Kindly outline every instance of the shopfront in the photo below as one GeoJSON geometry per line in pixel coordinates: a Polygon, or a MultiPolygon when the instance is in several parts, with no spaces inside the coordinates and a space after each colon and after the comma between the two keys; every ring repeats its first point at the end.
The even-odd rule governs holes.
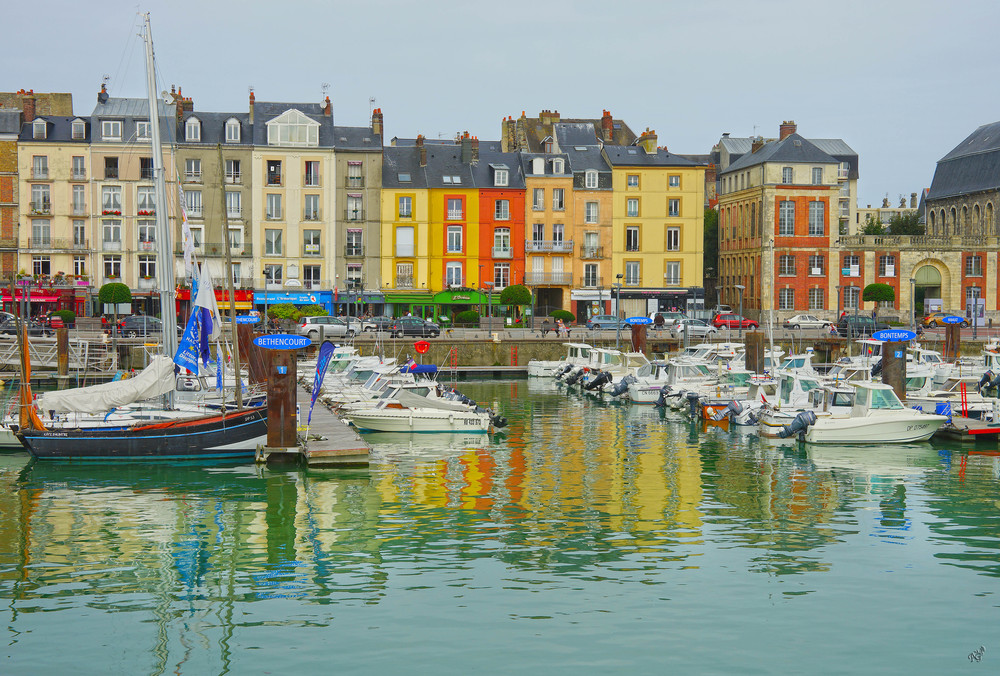
{"type": "Polygon", "coordinates": [[[25,315],[35,317],[57,310],[71,310],[78,316],[86,316],[88,287],[68,287],[64,288],[56,287],[30,288],[23,285],[15,288],[15,294],[12,300],[10,288],[2,289],[2,298],[3,310],[18,315],[22,314],[22,308],[25,315]]]}
{"type": "Polygon", "coordinates": [[[334,298],[335,314],[344,314],[349,316],[358,317],[363,315],[374,316],[382,315],[385,307],[385,296],[380,292],[375,291],[369,292],[341,292],[336,294],[334,298]]]}
{"type": "Polygon", "coordinates": [[[431,291],[414,291],[403,292],[385,292],[384,297],[384,311],[386,315],[398,317],[410,314],[432,320],[434,316],[434,308],[431,291]]]}
{"type": "MultiPolygon", "coordinates": [[[[245,314],[254,308],[255,295],[253,290],[247,289],[234,290],[234,298],[237,315],[245,314]]],[[[190,315],[191,307],[191,288],[179,288],[176,292],[176,301],[178,316],[181,322],[186,323],[190,315]]],[[[215,289],[215,295],[220,314],[224,318],[229,316],[230,306],[228,290],[222,289],[215,289]]]]}
{"type": "Polygon", "coordinates": [[[269,307],[280,304],[290,304],[298,306],[315,305],[320,305],[330,314],[335,314],[333,291],[306,291],[304,292],[256,292],[253,298],[253,303],[257,309],[263,312],[269,307]]]}
{"type": "Polygon", "coordinates": [[[444,318],[444,324],[450,324],[458,313],[469,310],[473,310],[479,313],[480,317],[484,318],[490,315],[489,307],[491,302],[493,306],[492,316],[497,317],[501,315],[499,304],[499,293],[490,294],[467,288],[442,291],[434,295],[431,300],[434,307],[434,321],[440,321],[444,318]]]}
{"type": "Polygon", "coordinates": [[[681,311],[690,313],[694,310],[704,308],[704,289],[700,287],[661,289],[641,289],[622,287],[619,291],[613,288],[593,289],[576,289],[571,292],[574,313],[578,323],[583,323],[592,316],[600,314],[613,314],[626,317],[633,316],[646,316],[656,312],[681,311]],[[620,310],[618,303],[620,298],[620,310]]]}

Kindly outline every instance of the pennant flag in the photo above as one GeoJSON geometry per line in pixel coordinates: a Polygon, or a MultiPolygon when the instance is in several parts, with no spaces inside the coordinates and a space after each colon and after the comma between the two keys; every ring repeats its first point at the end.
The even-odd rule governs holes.
{"type": "Polygon", "coordinates": [[[178,187],[180,194],[180,208],[182,220],[182,241],[185,271],[185,275],[189,278],[194,278],[194,264],[193,260],[194,252],[194,238],[187,218],[184,191],[179,185],[178,187]]]}
{"type": "Polygon", "coordinates": [[[223,390],[223,377],[222,364],[223,360],[221,347],[217,341],[216,346],[217,346],[216,371],[216,388],[221,391],[223,390]]]}
{"type": "Polygon", "coordinates": [[[221,325],[212,276],[208,264],[203,264],[200,271],[198,290],[194,304],[195,308],[200,308],[201,322],[201,329],[199,345],[201,358],[204,365],[208,365],[210,355],[209,340],[219,340],[221,333],[221,325]]]}
{"type": "Polygon", "coordinates": [[[320,347],[318,352],[316,369],[309,413],[307,420],[307,428],[311,422],[311,417],[316,399],[318,398],[321,387],[323,381],[332,356],[335,350],[335,346],[328,341],[324,341],[320,347]]]}

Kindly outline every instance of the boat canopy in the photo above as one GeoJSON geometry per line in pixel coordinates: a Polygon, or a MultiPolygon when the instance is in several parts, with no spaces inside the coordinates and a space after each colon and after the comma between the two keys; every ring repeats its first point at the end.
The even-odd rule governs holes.
{"type": "Polygon", "coordinates": [[[60,413],[70,412],[96,414],[164,394],[176,388],[173,359],[164,355],[157,355],[152,357],[149,365],[134,377],[86,387],[66,389],[40,394],[37,400],[39,410],[60,413]]]}

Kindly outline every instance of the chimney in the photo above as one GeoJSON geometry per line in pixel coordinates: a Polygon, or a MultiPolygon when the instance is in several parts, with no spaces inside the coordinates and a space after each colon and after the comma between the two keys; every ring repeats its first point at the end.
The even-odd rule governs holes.
{"type": "Polygon", "coordinates": [[[478,162],[479,158],[479,141],[478,137],[473,137],[471,141],[471,154],[472,162],[474,163],[478,162]]]}
{"type": "Polygon", "coordinates": [[[541,111],[539,115],[540,122],[543,126],[547,125],[551,123],[550,111],[546,110],[541,111]]]}
{"type": "Polygon", "coordinates": [[[792,134],[796,133],[797,129],[796,123],[792,120],[783,121],[779,128],[779,141],[783,140],[792,134]]]}
{"type": "Polygon", "coordinates": [[[646,154],[656,154],[657,150],[656,142],[657,138],[655,130],[652,131],[647,127],[638,140],[638,144],[643,148],[646,154]]]}
{"type": "Polygon", "coordinates": [[[106,90],[106,84],[102,83],[100,91],[97,98],[99,104],[103,104],[107,102],[109,98],[109,96],[106,90]]]}
{"type": "Polygon", "coordinates": [[[604,109],[601,122],[602,128],[602,138],[604,142],[611,142],[613,135],[613,120],[610,111],[604,109]]]}
{"type": "Polygon", "coordinates": [[[323,109],[323,114],[326,116],[331,116],[332,112],[332,105],[329,96],[325,96],[325,105],[323,109]]]}
{"type": "Polygon", "coordinates": [[[24,122],[31,122],[35,119],[36,113],[36,100],[32,90],[31,92],[26,92],[22,99],[22,109],[24,120],[24,122]]]}
{"type": "Polygon", "coordinates": [[[249,123],[253,124],[254,120],[254,116],[255,96],[254,92],[251,88],[249,95],[249,123]]]}
{"type": "Polygon", "coordinates": [[[461,138],[461,160],[463,164],[469,164],[472,160],[472,149],[471,138],[466,130],[461,138]]]}
{"type": "Polygon", "coordinates": [[[419,156],[419,165],[422,167],[426,167],[427,161],[427,157],[426,148],[424,145],[424,139],[423,135],[418,135],[416,139],[416,147],[418,148],[419,156]]]}
{"type": "Polygon", "coordinates": [[[764,140],[762,136],[758,136],[752,139],[751,154],[755,153],[759,150],[764,146],[764,140]]]}
{"type": "Polygon", "coordinates": [[[380,108],[376,108],[373,112],[371,126],[373,135],[381,136],[383,132],[383,116],[380,108]]]}
{"type": "Polygon", "coordinates": [[[912,192],[910,198],[910,205],[909,203],[910,208],[915,209],[918,207],[917,194],[916,192],[912,192]]]}

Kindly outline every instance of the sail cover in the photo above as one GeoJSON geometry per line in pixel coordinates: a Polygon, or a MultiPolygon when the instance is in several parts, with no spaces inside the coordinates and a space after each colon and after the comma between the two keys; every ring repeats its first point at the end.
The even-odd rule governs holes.
{"type": "Polygon", "coordinates": [[[37,399],[37,405],[40,411],[54,411],[58,413],[74,412],[95,414],[104,412],[142,400],[161,395],[175,388],[174,363],[169,357],[159,355],[153,357],[145,369],[132,378],[85,387],[67,389],[40,394],[37,399]]]}

